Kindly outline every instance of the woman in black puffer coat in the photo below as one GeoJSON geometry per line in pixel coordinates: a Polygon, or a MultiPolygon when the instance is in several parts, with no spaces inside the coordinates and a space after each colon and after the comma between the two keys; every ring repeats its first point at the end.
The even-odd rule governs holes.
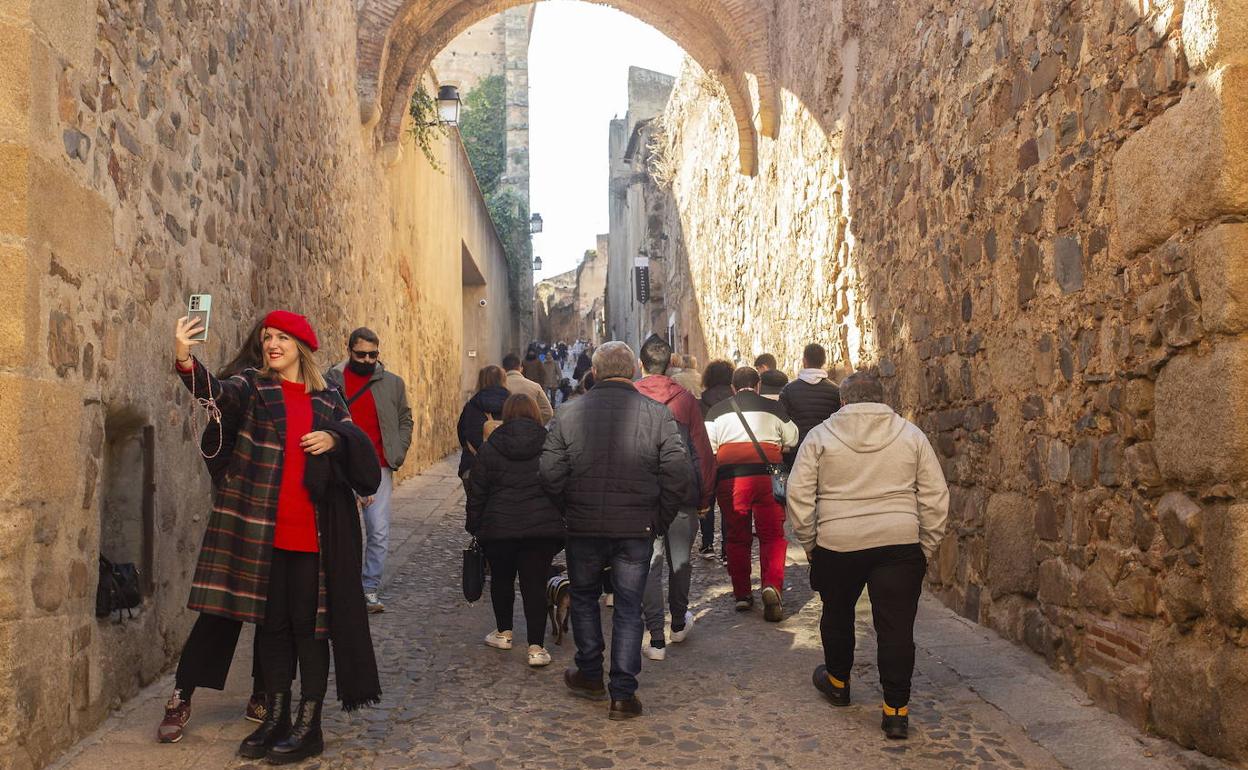
{"type": "Polygon", "coordinates": [[[545,666],[552,660],[544,645],[547,610],[546,586],[554,556],[564,548],[565,531],[561,514],[544,491],[538,475],[539,461],[547,434],[534,399],[518,392],[507,399],[502,411],[503,425],[496,429],[480,449],[467,484],[467,531],[478,538],[490,567],[492,601],[497,628],[484,638],[487,645],[501,649],[512,648],[514,583],[518,574],[527,630],[529,666],[545,666]]]}
{"type": "Polygon", "coordinates": [[[505,386],[506,376],[501,367],[492,365],[481,368],[478,375],[477,391],[462,409],[457,425],[457,432],[462,451],[458,471],[459,477],[464,480],[467,488],[466,477],[473,467],[476,456],[484,442],[484,429],[487,421],[502,419],[502,411],[504,404],[510,393],[505,386]]]}

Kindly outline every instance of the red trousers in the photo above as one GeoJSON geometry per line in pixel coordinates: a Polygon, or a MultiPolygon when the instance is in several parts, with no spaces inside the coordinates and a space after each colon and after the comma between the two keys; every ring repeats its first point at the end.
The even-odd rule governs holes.
{"type": "Polygon", "coordinates": [[[723,479],[718,482],[716,492],[717,500],[727,528],[726,541],[727,568],[732,582],[734,596],[742,599],[751,595],[751,553],[753,532],[758,533],[762,587],[770,586],[783,590],[784,572],[787,544],[784,531],[785,510],[772,496],[771,479],[766,474],[723,479]]]}

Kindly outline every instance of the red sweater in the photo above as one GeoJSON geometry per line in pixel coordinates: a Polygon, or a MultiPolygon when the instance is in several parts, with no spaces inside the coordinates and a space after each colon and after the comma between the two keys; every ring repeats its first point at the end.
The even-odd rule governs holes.
{"type": "Polygon", "coordinates": [[[312,430],[313,414],[311,397],[305,390],[305,385],[281,380],[286,415],[285,442],[281,483],[279,491],[274,546],[286,550],[316,553],[319,549],[315,509],[304,483],[304,475],[307,456],[300,445],[302,437],[312,430]]]}
{"type": "MultiPolygon", "coordinates": [[[[382,467],[388,467],[384,452],[378,415],[372,389],[370,389],[352,403],[349,408],[352,420],[370,439],[382,467]]],[[[356,374],[348,368],[344,368],[344,379],[345,397],[349,400],[369,381],[370,377],[356,374]]]]}

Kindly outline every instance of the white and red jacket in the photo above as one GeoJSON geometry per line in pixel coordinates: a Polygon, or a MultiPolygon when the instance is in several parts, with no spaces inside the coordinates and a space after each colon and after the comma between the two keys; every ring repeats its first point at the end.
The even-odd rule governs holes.
{"type": "Polygon", "coordinates": [[[720,402],[710,409],[706,417],[706,428],[711,447],[715,454],[719,479],[766,474],[767,470],[733,405],[735,401],[770,464],[781,464],[783,453],[797,447],[799,432],[797,426],[788,416],[784,406],[777,401],[762,396],[752,390],[741,390],[734,397],[720,402]]]}

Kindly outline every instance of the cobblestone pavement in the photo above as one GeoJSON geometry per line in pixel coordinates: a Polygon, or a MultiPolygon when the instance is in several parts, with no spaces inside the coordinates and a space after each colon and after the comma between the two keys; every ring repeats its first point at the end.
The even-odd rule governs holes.
{"type": "MultiPolygon", "coordinates": [[[[493,627],[488,598],[468,607],[461,597],[462,497],[452,457],[401,486],[396,495],[393,553],[386,574],[386,612],[371,619],[385,695],[381,707],[352,715],[327,710],[325,755],[304,765],[309,768],[470,768],[474,770],[614,768],[938,768],[959,767],[1216,768],[1222,764],[1139,733],[1117,718],[1096,708],[1062,675],[1051,671],[1037,658],[926,599],[921,607],[910,741],[886,742],[878,728],[880,701],[867,603],[860,605],[860,650],[854,672],[854,706],[833,710],[812,688],[809,675],[821,658],[817,628],[819,605],[806,584],[804,558],[791,548],[785,595],[786,621],[764,623],[760,609],[744,614],[733,612],[726,572],[717,562],[696,561],[692,602],[697,619],[687,642],[671,645],[665,662],[643,661],[640,695],[646,716],[623,724],[606,720],[606,705],[570,697],[560,675],[571,661],[574,643],[548,644],[555,661],[544,669],[527,668],[522,643],[508,653],[485,647],[480,640],[493,627]]],[[[249,666],[238,660],[226,692],[198,691],[186,739],[173,746],[156,745],[153,735],[172,678],[149,687],[55,765],[68,770],[171,768],[253,768],[262,764],[235,758],[235,747],[251,726],[241,719],[249,666]]]]}

